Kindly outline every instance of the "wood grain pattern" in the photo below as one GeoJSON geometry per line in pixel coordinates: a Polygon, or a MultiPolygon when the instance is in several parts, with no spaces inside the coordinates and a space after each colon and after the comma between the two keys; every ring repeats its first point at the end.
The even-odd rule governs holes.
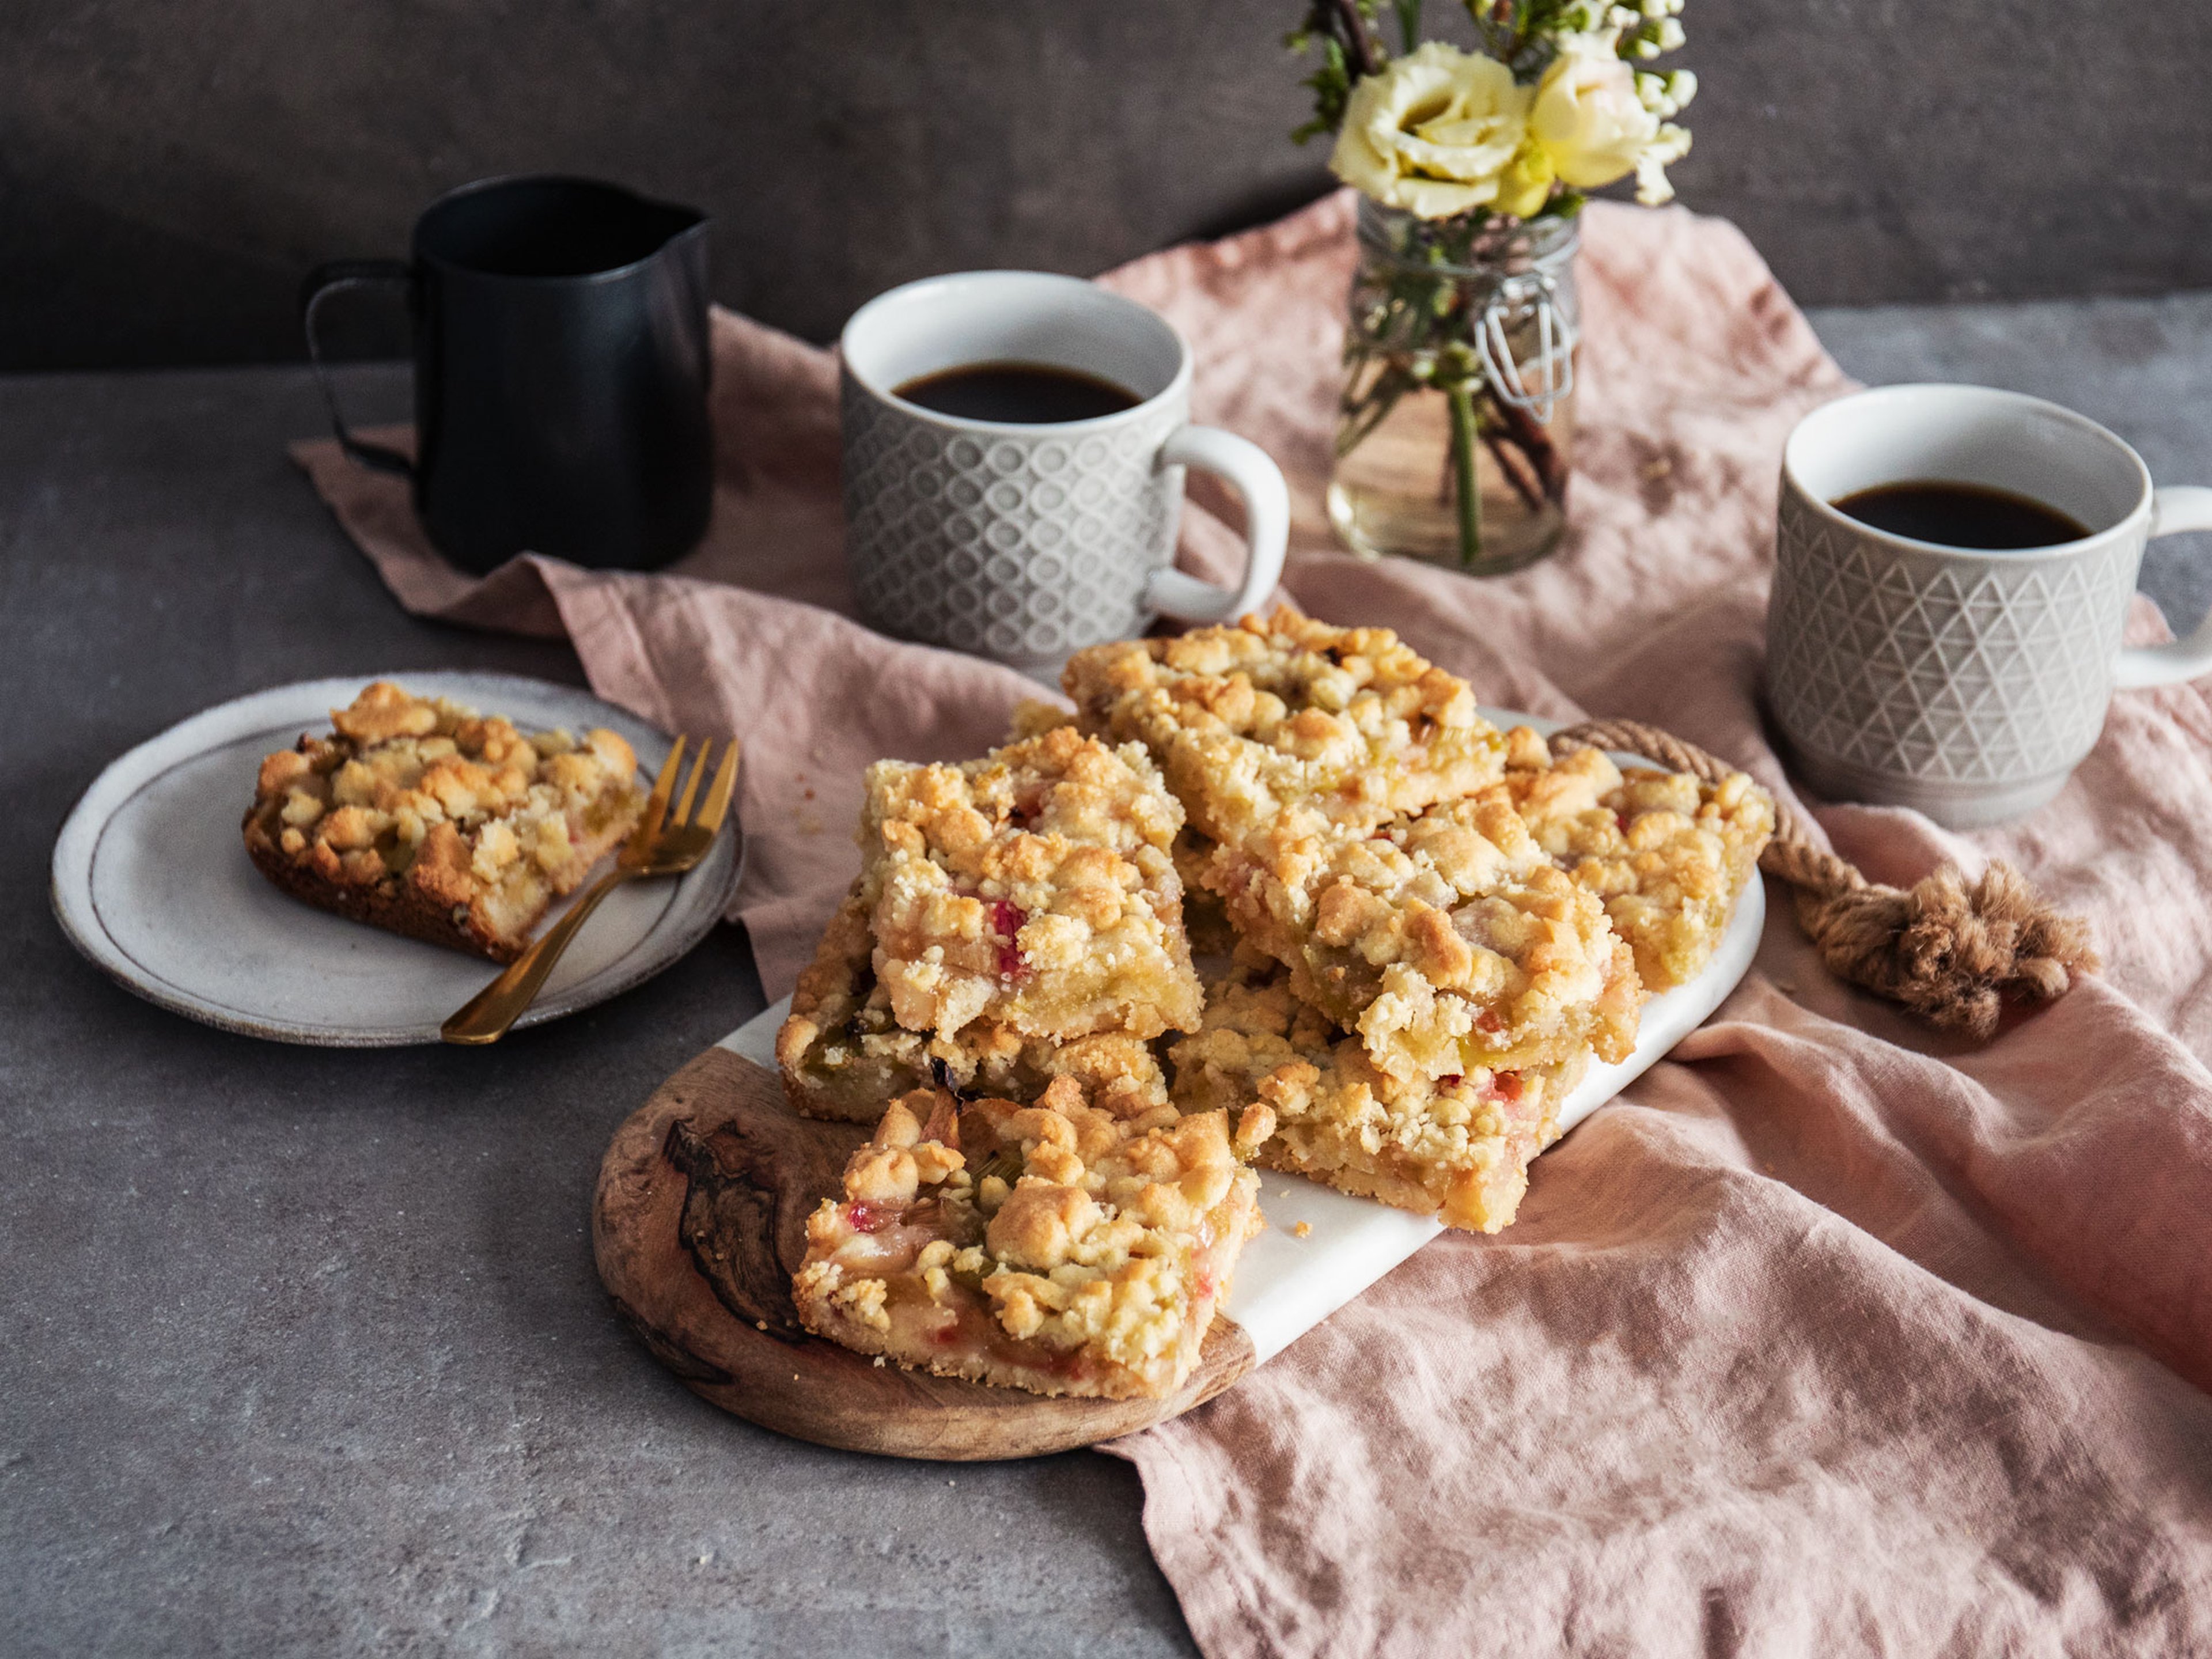
{"type": "Polygon", "coordinates": [[[822,1197],[836,1188],[846,1160],[867,1133],[857,1126],[801,1119],[789,1108],[775,1075],[720,1048],[701,1054],[665,1083],[617,1129],[604,1160],[593,1203],[593,1243],[599,1272],[617,1310],[656,1357],[705,1400],[761,1425],[817,1443],[884,1455],[946,1461],[988,1461],[1040,1455],[1095,1443],[1178,1415],[1218,1394],[1252,1368],[1255,1351],[1241,1328],[1217,1316],[1186,1389],[1165,1401],[1051,1398],[881,1364],[811,1335],[799,1323],[789,1295],[790,1275],[805,1253],[804,1221],[822,1197]]]}

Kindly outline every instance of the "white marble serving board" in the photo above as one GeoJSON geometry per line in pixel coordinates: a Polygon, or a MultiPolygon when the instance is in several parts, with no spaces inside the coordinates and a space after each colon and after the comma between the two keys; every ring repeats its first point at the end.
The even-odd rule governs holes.
{"type": "MultiPolygon", "coordinates": [[[[1343,1194],[1301,1176],[1262,1170],[1261,1205],[1269,1225],[1244,1249],[1225,1310],[1249,1335],[1259,1363],[1265,1362],[1383,1276],[1443,1231],[1439,1223],[1365,1199],[1343,1194]],[[1303,1238],[1295,1231],[1302,1221],[1310,1226],[1303,1238]]],[[[1763,931],[1765,907],[1763,884],[1755,878],[1742,896],[1711,961],[1696,981],[1652,997],[1644,1006],[1635,1048],[1624,1062],[1594,1065],[1562,1108],[1563,1133],[1613,1098],[1707,1018],[1737,986],[1752,964],[1763,931]]],[[[790,1006],[787,996],[725,1037],[718,1046],[775,1071],[774,1037],[790,1006]]],[[[1547,732],[1558,724],[1499,711],[1484,711],[1498,725],[1528,724],[1547,732]]],[[[1652,765],[1632,756],[1618,755],[1622,764],[1652,765]]]]}

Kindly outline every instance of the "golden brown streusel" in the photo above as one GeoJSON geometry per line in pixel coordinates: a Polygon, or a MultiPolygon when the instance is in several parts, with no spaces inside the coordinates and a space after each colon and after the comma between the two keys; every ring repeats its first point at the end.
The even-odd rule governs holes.
{"type": "Polygon", "coordinates": [[[869,769],[862,824],[862,894],[874,947],[873,972],[899,1025],[949,1039],[981,1019],[1030,1036],[1065,1038],[1110,1030],[1143,1038],[1196,1028],[1203,1004],[1182,924],[1181,889],[1170,849],[1184,817],[1140,744],[1114,748],[1062,726],[963,763],[924,765],[884,761],[869,769]]]}
{"type": "Polygon", "coordinates": [[[1480,714],[1467,684],[1428,662],[1385,629],[1342,629],[1312,621],[1284,608],[1269,618],[1195,630],[1180,636],[1104,644],[1075,653],[1062,678],[1087,730],[1148,745],[1200,832],[1230,843],[1274,824],[1288,809],[1311,811],[1327,826],[1356,831],[1437,801],[1460,798],[1498,779],[1503,764],[1503,738],[1480,714]]]}
{"type": "Polygon", "coordinates": [[[278,887],[315,905],[410,935],[507,962],[519,954],[552,899],[574,889],[594,862],[631,831],[645,803],[630,746],[612,731],[592,730],[580,743],[563,730],[524,736],[508,721],[441,699],[421,699],[386,681],[368,685],[348,708],[333,711],[330,737],[303,736],[296,747],[264,758],[243,830],[250,856],[278,887]]]}
{"type": "Polygon", "coordinates": [[[919,1087],[944,1086],[961,1096],[987,1095],[1030,1103],[1059,1075],[1073,1075],[1096,1104],[1130,1118],[1166,1104],[1165,1080],[1149,1046],[1142,1040],[1114,1032],[1063,1041],[1026,1036],[994,1020],[976,1020],[950,1038],[906,1030],[894,1018],[888,995],[875,979],[865,903],[857,884],[829,925],[813,962],[799,975],[790,1013],[777,1034],[776,1052],[787,1096],[802,1115],[873,1125],[890,1102],[919,1087]]]}
{"type": "Polygon", "coordinates": [[[1317,833],[1290,817],[1216,854],[1206,876],[1243,939],[1289,968],[1291,991],[1360,1038],[1376,1066],[1401,1082],[1560,1064],[1588,1048],[1616,1060],[1632,1047],[1642,994],[1629,948],[1614,935],[1601,902],[1561,872],[1532,837],[1500,786],[1470,799],[1440,804],[1355,838],[1317,833]]]}
{"type": "Polygon", "coordinates": [[[1710,959],[1776,825],[1772,799],[1746,775],[1733,771],[1713,785],[1686,775],[1641,768],[1622,770],[1602,751],[1585,748],[1553,763],[1546,746],[1520,727],[1514,732],[1506,787],[1536,842],[1573,880],[1601,900],[1614,928],[1633,948],[1639,975],[1649,989],[1667,989],[1695,977],[1710,959]]]}
{"type": "Polygon", "coordinates": [[[842,1200],[827,1199],[808,1222],[808,1251],[793,1280],[793,1298],[808,1328],[847,1346],[914,1367],[1054,1395],[1165,1398],[1187,1380],[1245,1240],[1261,1227],[1256,1178],[1238,1154],[1267,1131],[1266,1108],[1252,1108],[1236,1137],[1222,1112],[1180,1116],[1168,1104],[1133,1120],[1095,1106],[1075,1079],[1062,1077],[1032,1105],[987,1098],[961,1109],[946,1091],[917,1091],[892,1103],[845,1171],[842,1200]]]}
{"type": "Polygon", "coordinates": [[[1175,1099],[1183,1109],[1237,1111],[1255,1100],[1273,1109],[1275,1132],[1260,1150],[1259,1162],[1473,1231],[1494,1233],[1510,1223],[1527,1186],[1528,1164],[1558,1136],[1558,1112],[1589,1061],[1588,1051],[1560,1065],[1521,1071],[1479,1071],[1438,1079],[1401,1081],[1376,1070],[1357,1038],[1346,1036],[1291,994],[1286,973],[1272,964],[1256,970],[1249,959],[1210,988],[1205,1029],[1170,1048],[1175,1099]]]}

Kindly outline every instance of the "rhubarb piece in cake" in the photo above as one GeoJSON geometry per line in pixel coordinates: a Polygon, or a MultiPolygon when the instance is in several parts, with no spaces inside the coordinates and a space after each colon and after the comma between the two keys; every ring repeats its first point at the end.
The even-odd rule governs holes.
{"type": "Polygon", "coordinates": [[[1064,726],[957,765],[881,762],[869,769],[862,826],[862,897],[873,948],[873,974],[900,1027],[951,1039],[979,1020],[1026,1036],[1068,1038],[1110,1030],[1141,1038],[1197,1028],[1203,999],[1190,962],[1171,848],[1184,817],[1140,744],[1114,748],[1064,726]]]}
{"type": "Polygon", "coordinates": [[[1360,1039],[1378,1069],[1405,1082],[1560,1064],[1590,1048],[1607,1060],[1622,1059],[1632,1047],[1642,994],[1630,948],[1614,934],[1601,902],[1553,864],[1498,785],[1473,799],[1437,805],[1353,839],[1313,834],[1289,820],[1216,854],[1206,879],[1226,901],[1231,921],[1243,939],[1289,968],[1291,991],[1360,1039]]]}
{"type": "Polygon", "coordinates": [[[787,1097],[805,1115],[874,1124],[890,1102],[920,1087],[945,1086],[961,1096],[990,1095],[1024,1103],[1034,1101],[1057,1076],[1073,1075],[1095,1102],[1127,1118],[1166,1105],[1165,1078],[1144,1040],[1114,1032],[1061,1041],[1024,1036],[996,1021],[974,1020],[951,1037],[905,1029],[893,1016],[888,994],[875,978],[866,905],[857,884],[827,928],[814,960],[799,975],[789,1015],[777,1034],[776,1052],[787,1097]]]}
{"type": "Polygon", "coordinates": [[[631,832],[645,804],[631,747],[614,732],[593,729],[580,741],[563,730],[522,735],[511,722],[441,699],[421,699],[386,681],[369,684],[348,708],[333,711],[331,736],[303,736],[295,749],[270,754],[261,764],[255,799],[243,823],[246,847],[255,864],[284,892],[345,916],[505,963],[518,956],[552,900],[575,889],[592,864],[631,832]]]}
{"type": "MultiPolygon", "coordinates": [[[[808,1328],[852,1349],[915,1368],[1052,1395],[1156,1398],[1171,1395],[1188,1376],[1245,1240],[1260,1228],[1256,1177],[1245,1164],[1224,1112],[1178,1116],[1164,1104],[1130,1120],[1097,1106],[1073,1078],[1059,1078],[1033,1105],[985,1098],[961,1108],[946,1091],[917,1091],[892,1103],[844,1174],[842,1198],[826,1199],[807,1224],[808,1250],[793,1283],[795,1304],[808,1328]]],[[[1253,1109],[1241,1125],[1246,1148],[1268,1129],[1265,1108],[1253,1109]]]]}
{"type": "Polygon", "coordinates": [[[1461,799],[1498,778],[1503,762],[1503,738],[1480,714],[1466,683],[1428,662],[1386,629],[1342,629],[1312,621],[1284,608],[1270,618],[1196,630],[1176,637],[1104,644],[1075,653],[1062,678],[1087,730],[1148,745],[1200,832],[1228,843],[1273,824],[1287,809],[1305,808],[1328,825],[1356,831],[1438,801],[1461,799]]]}
{"type": "Polygon", "coordinates": [[[1255,1101],[1273,1109],[1275,1132],[1259,1150],[1258,1162],[1471,1231],[1494,1233],[1510,1223],[1527,1187],[1528,1165],[1557,1137],[1559,1111],[1589,1064],[1588,1050],[1558,1065],[1514,1071],[1477,1070],[1434,1079],[1401,1080],[1376,1069],[1358,1040],[1331,1027],[1319,1012],[1294,999],[1281,968],[1254,973],[1249,963],[1210,988],[1204,1029],[1170,1049],[1175,1099],[1186,1110],[1238,1110],[1255,1101]]]}
{"type": "Polygon", "coordinates": [[[1669,988],[1695,977],[1711,958],[1745,887],[1757,878],[1758,860],[1776,825],[1772,799],[1746,775],[1735,771],[1710,785],[1686,774],[1639,768],[1623,770],[1598,749],[1578,750],[1554,763],[1544,741],[1526,727],[1511,732],[1507,787],[1535,841],[1577,884],[1601,899],[1614,930],[1632,946],[1640,978],[1650,990],[1669,988]]]}

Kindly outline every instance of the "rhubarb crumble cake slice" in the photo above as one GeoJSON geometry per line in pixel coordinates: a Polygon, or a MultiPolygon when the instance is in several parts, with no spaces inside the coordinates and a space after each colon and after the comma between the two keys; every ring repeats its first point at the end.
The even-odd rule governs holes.
{"type": "Polygon", "coordinates": [[[963,1096],[987,1095],[1030,1103],[1058,1076],[1071,1075],[1097,1103],[1126,1118],[1163,1107],[1168,1100],[1164,1077],[1147,1042],[1120,1033],[1100,1033],[1066,1041],[1026,1036],[1000,1022],[974,1020],[950,1038],[906,1029],[894,1017],[888,994],[876,978],[866,906],[857,883],[826,930],[815,957],[798,979],[790,1013],[777,1033],[776,1055],[788,1098],[802,1115],[873,1125],[891,1101],[916,1089],[940,1086],[963,1096]]]}
{"type": "Polygon", "coordinates": [[[1480,1070],[1431,1079],[1401,1080],[1376,1069],[1361,1045],[1291,995],[1285,971],[1271,964],[1256,970],[1249,958],[1210,989],[1204,1029],[1170,1049],[1175,1099],[1184,1110],[1237,1110],[1255,1101],[1272,1109],[1275,1131],[1259,1150],[1258,1162],[1469,1231],[1494,1233],[1512,1222],[1527,1187],[1528,1164],[1559,1136],[1559,1113],[1590,1060],[1588,1050],[1557,1065],[1519,1070],[1480,1070]]]}
{"type": "Polygon", "coordinates": [[[1338,629],[1284,609],[1270,618],[1198,629],[1177,637],[1103,644],[1075,653],[1062,678],[1086,730],[1147,744],[1200,833],[1231,843],[1273,824],[1289,809],[1313,812],[1323,824],[1357,832],[1396,815],[1469,794],[1500,776],[1504,738],[1480,714],[1466,683],[1425,659],[1387,629],[1338,629]]]}
{"type": "Polygon", "coordinates": [[[842,1197],[826,1199],[807,1223],[808,1250],[793,1281],[794,1303],[808,1328],[849,1348],[919,1369],[1051,1395],[1161,1398],[1173,1394],[1188,1377],[1245,1240],[1261,1228],[1256,1177],[1239,1154],[1268,1131],[1265,1107],[1248,1109],[1234,1136],[1225,1112],[1179,1116],[1166,1104],[1127,1119],[1089,1101],[1075,1079],[1061,1077],[1032,1105],[987,1098],[961,1107],[946,1091],[916,1091],[891,1103],[844,1174],[842,1197]]]}
{"type": "Polygon", "coordinates": [[[629,834],[646,804],[631,747],[616,732],[599,728],[579,740],[562,730],[522,735],[509,720],[377,681],[332,716],[333,730],[264,760],[243,833],[252,861],[283,891],[342,915],[503,962],[514,960],[553,899],[575,889],[594,861],[629,834]]]}
{"type": "Polygon", "coordinates": [[[1601,750],[1583,748],[1554,762],[1544,740],[1524,726],[1509,734],[1508,789],[1536,842],[1576,883],[1601,899],[1615,931],[1632,945],[1640,977],[1650,990],[1667,989],[1695,977],[1711,958],[1745,887],[1757,878],[1758,860],[1776,827],[1772,798],[1741,771],[1709,784],[1686,774],[1642,768],[1622,769],[1601,750]]]}
{"type": "Polygon", "coordinates": [[[1184,816],[1140,744],[1109,745],[1063,726],[957,765],[880,762],[868,769],[862,826],[861,895],[872,945],[873,975],[900,1027],[951,1039],[979,1020],[1029,1036],[1066,1039],[1109,1030],[1142,1038],[1197,1028],[1204,1000],[1190,959],[1182,915],[1182,889],[1170,850],[1184,816]]]}
{"type": "Polygon", "coordinates": [[[1632,1048],[1642,995],[1631,949],[1614,933],[1601,902],[1554,865],[1498,785],[1475,796],[1387,823],[1358,839],[1316,834],[1289,819],[1239,847],[1218,848],[1206,875],[1243,940],[1287,967],[1291,991],[1359,1039],[1377,1069],[1404,1083],[1562,1064],[1589,1048],[1613,1061],[1632,1048]]]}

